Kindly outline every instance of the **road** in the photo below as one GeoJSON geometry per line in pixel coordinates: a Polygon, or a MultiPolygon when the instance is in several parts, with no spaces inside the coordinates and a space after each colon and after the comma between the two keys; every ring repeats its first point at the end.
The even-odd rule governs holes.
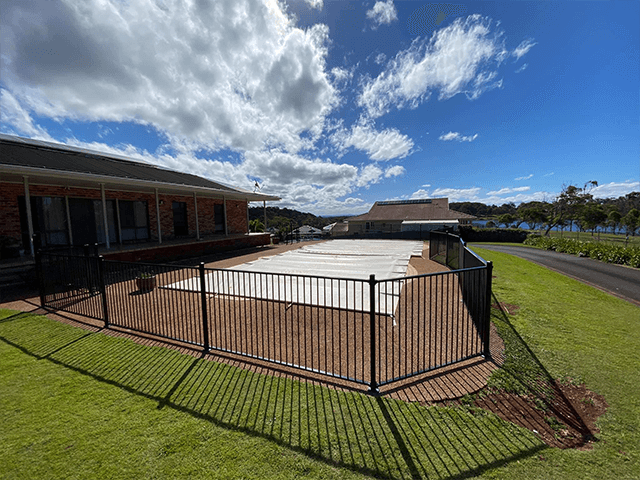
{"type": "Polygon", "coordinates": [[[610,264],[591,259],[558,252],[528,247],[524,247],[500,245],[484,245],[478,245],[479,248],[506,253],[531,261],[605,291],[640,306],[640,269],[633,268],[610,264]]]}

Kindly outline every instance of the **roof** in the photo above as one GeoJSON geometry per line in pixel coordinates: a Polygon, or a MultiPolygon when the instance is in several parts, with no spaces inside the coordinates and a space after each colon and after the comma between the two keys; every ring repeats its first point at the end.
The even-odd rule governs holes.
{"type": "Polygon", "coordinates": [[[448,198],[440,198],[436,199],[423,199],[377,202],[375,203],[368,213],[358,216],[350,218],[349,221],[402,221],[449,220],[474,219],[475,217],[471,215],[449,209],[448,202],[448,198]]]}
{"type": "Polygon", "coordinates": [[[3,174],[12,173],[19,175],[44,175],[50,179],[59,178],[95,179],[110,186],[144,184],[152,188],[168,187],[172,190],[195,190],[199,193],[211,193],[250,200],[279,200],[279,197],[271,196],[229,186],[194,175],[175,171],[123,157],[62,145],[0,134],[0,170],[3,174]]]}

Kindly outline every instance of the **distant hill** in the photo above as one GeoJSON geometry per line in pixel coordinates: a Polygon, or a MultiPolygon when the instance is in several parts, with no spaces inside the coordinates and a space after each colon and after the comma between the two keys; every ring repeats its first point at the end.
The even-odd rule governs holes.
{"type": "MultiPolygon", "coordinates": [[[[345,215],[342,216],[320,217],[308,212],[302,212],[292,209],[268,206],[266,209],[267,213],[267,228],[288,229],[290,224],[295,228],[306,225],[322,229],[325,226],[350,217],[345,215]]],[[[249,207],[249,220],[257,219],[263,222],[264,216],[264,212],[263,207],[249,207]]]]}

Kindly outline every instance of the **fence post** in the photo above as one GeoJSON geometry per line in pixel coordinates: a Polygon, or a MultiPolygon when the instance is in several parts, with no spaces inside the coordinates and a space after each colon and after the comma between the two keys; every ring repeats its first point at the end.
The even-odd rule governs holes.
{"type": "Polygon", "coordinates": [[[207,307],[206,288],[205,265],[202,261],[199,266],[200,285],[201,297],[202,320],[203,322],[203,347],[205,352],[208,352],[209,348],[209,335],[208,314],[207,307]]]}
{"type": "Polygon", "coordinates": [[[449,246],[450,242],[449,235],[447,232],[445,235],[445,266],[449,267],[449,246]]]}
{"type": "Polygon", "coordinates": [[[46,303],[46,299],[44,281],[44,276],[42,262],[42,252],[40,248],[35,251],[35,259],[36,275],[38,283],[39,292],[41,307],[44,308],[46,303]]]}
{"type": "Polygon", "coordinates": [[[99,284],[98,286],[99,290],[102,300],[103,318],[104,322],[104,328],[109,328],[109,323],[108,304],[106,294],[106,286],[104,272],[105,269],[104,264],[104,257],[100,255],[101,256],[96,257],[97,265],[98,280],[99,284]]]}
{"type": "Polygon", "coordinates": [[[370,301],[370,375],[371,375],[369,387],[369,393],[375,395],[379,394],[379,390],[377,381],[376,364],[376,345],[375,304],[375,289],[376,283],[375,275],[371,274],[369,279],[370,301]]]}
{"type": "Polygon", "coordinates": [[[484,355],[485,359],[489,359],[491,357],[490,348],[490,327],[492,287],[492,277],[493,263],[488,260],[486,271],[487,278],[486,285],[486,298],[483,331],[484,355]]]}

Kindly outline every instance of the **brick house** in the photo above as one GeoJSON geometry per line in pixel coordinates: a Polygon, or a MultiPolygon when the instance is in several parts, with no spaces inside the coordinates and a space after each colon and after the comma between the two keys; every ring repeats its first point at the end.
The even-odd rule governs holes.
{"type": "Polygon", "coordinates": [[[449,209],[448,198],[438,198],[434,199],[422,199],[376,202],[368,213],[349,218],[347,235],[351,236],[374,235],[383,235],[404,234],[408,237],[414,234],[418,235],[428,231],[449,228],[456,230],[459,225],[470,225],[475,218],[471,215],[449,209]]]}
{"type": "Polygon", "coordinates": [[[126,158],[55,144],[0,134],[0,236],[5,244],[20,245],[24,255],[34,255],[33,234],[38,233],[44,247],[93,244],[98,243],[106,256],[137,260],[149,260],[175,253],[177,244],[190,249],[206,251],[206,244],[228,247],[269,243],[269,235],[248,235],[248,202],[253,201],[273,201],[281,198],[227,186],[195,175],[178,172],[126,158]],[[145,249],[154,248],[155,254],[140,253],[145,249]],[[135,257],[125,252],[137,250],[135,257]]]}

